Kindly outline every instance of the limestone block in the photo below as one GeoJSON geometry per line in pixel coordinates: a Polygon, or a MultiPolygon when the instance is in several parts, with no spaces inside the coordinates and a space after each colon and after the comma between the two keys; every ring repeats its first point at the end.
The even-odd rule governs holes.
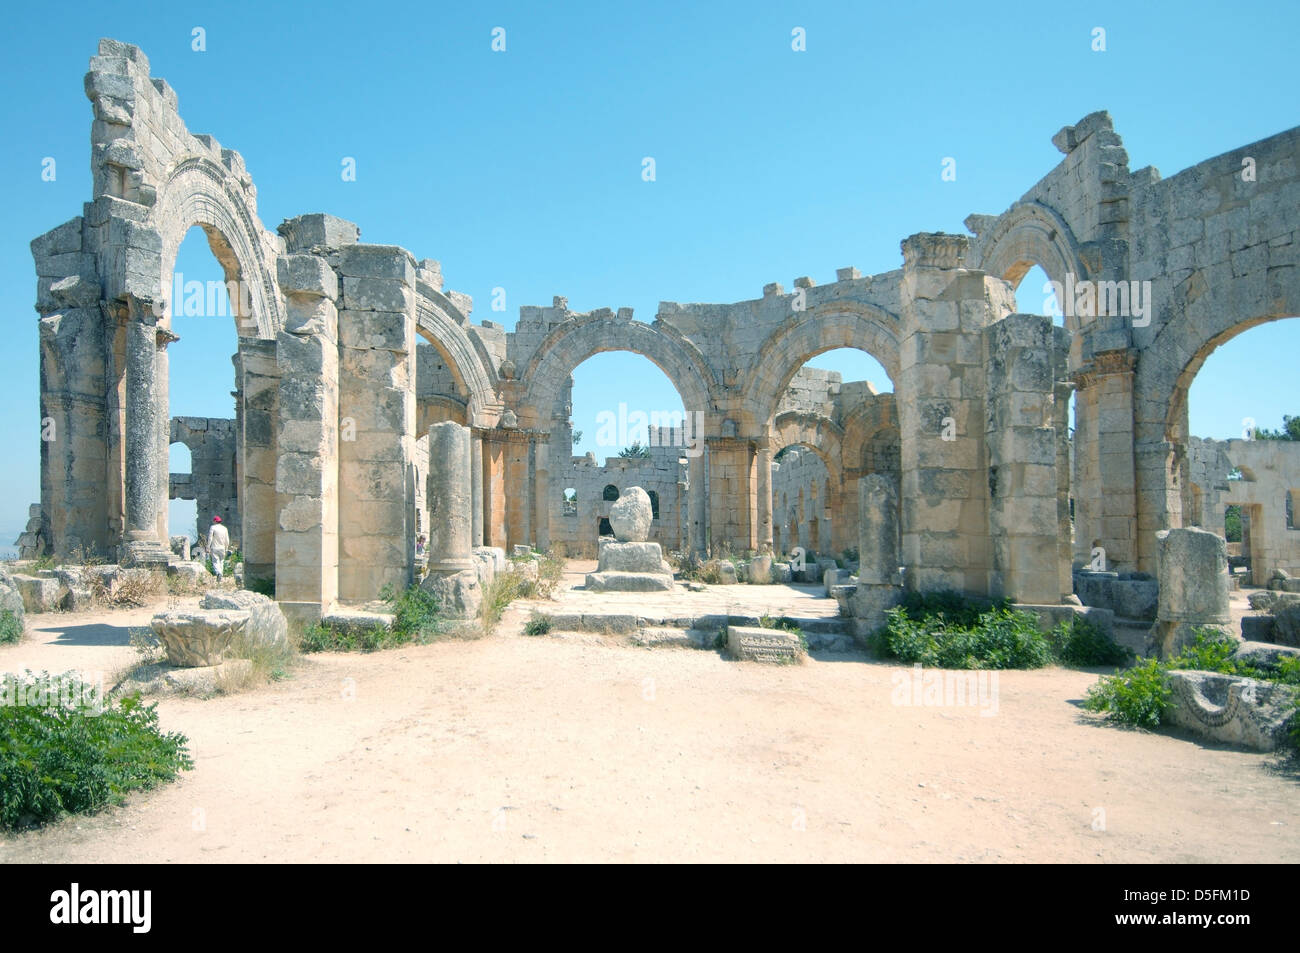
{"type": "Polygon", "coordinates": [[[629,487],[610,508],[609,520],[618,542],[643,542],[647,540],[652,520],[652,506],[649,496],[642,487],[629,487]]]}
{"type": "Polygon", "coordinates": [[[587,574],[585,582],[587,590],[596,592],[609,591],[628,591],[637,592],[670,591],[674,588],[673,576],[658,572],[628,572],[610,571],[587,574]]]}
{"type": "Polygon", "coordinates": [[[1271,642],[1274,619],[1270,614],[1257,614],[1255,615],[1244,615],[1241,620],[1241,638],[1248,642],[1271,642]]]}
{"type": "Polygon", "coordinates": [[[747,567],[746,581],[750,584],[763,585],[771,584],[773,580],[773,561],[770,555],[762,554],[752,558],[747,567]]]}
{"type": "Polygon", "coordinates": [[[1259,751],[1273,751],[1284,740],[1290,720],[1295,716],[1297,691],[1293,687],[1258,680],[1195,670],[1175,670],[1168,673],[1172,691],[1171,704],[1166,716],[1169,723],[1182,727],[1202,737],[1259,751]]]}
{"type": "Polygon", "coordinates": [[[1207,624],[1221,624],[1229,621],[1229,599],[1226,542],[1216,534],[1195,528],[1181,528],[1157,532],[1157,559],[1159,583],[1158,617],[1161,621],[1207,624]]]}
{"type": "Polygon", "coordinates": [[[1262,641],[1242,641],[1233,654],[1234,659],[1254,665],[1261,668],[1276,668],[1281,659],[1300,657],[1300,648],[1289,646],[1282,646],[1262,641]]]}
{"type": "Polygon", "coordinates": [[[67,590],[58,580],[51,577],[36,577],[24,575],[14,575],[12,579],[19,589],[25,610],[31,613],[41,613],[54,611],[59,608],[67,590]]]}
{"type": "Polygon", "coordinates": [[[338,297],[338,282],[337,277],[324,258],[308,254],[282,256],[276,260],[277,276],[281,290],[286,294],[309,294],[333,299],[338,297]]]}
{"type": "Polygon", "coordinates": [[[167,566],[167,574],[190,584],[198,584],[212,578],[204,563],[196,560],[170,560],[167,566]]]}
{"type": "Polygon", "coordinates": [[[188,535],[174,535],[169,538],[171,552],[182,560],[190,560],[190,539],[188,535]]]}
{"type": "Polygon", "coordinates": [[[785,664],[802,662],[807,654],[798,635],[792,632],[754,627],[728,625],[727,630],[727,649],[733,659],[766,663],[785,664]]]}
{"type": "Polygon", "coordinates": [[[1292,604],[1286,606],[1275,612],[1271,635],[1271,641],[1284,645],[1293,646],[1300,646],[1300,605],[1292,604]]]}
{"type": "Polygon", "coordinates": [[[772,582],[778,584],[789,584],[793,577],[791,568],[789,564],[785,562],[772,562],[772,582]]]}
{"type": "Polygon", "coordinates": [[[598,571],[603,573],[611,571],[624,572],[661,572],[662,554],[660,544],[652,542],[612,542],[600,547],[598,571]]]}
{"type": "Polygon", "coordinates": [[[826,568],[822,574],[822,580],[826,595],[830,596],[833,588],[848,583],[852,575],[849,571],[837,568],[826,568]]]}
{"type": "Polygon", "coordinates": [[[15,616],[20,625],[24,624],[26,599],[19,585],[7,570],[0,569],[0,611],[9,611],[15,616]]]}

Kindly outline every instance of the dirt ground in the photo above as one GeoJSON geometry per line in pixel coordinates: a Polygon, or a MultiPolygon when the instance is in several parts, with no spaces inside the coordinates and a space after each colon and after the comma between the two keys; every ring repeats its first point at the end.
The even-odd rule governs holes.
{"type": "MultiPolygon", "coordinates": [[[[596,636],[523,637],[527,606],[516,606],[493,636],[362,655],[308,656],[290,679],[242,694],[212,698],[166,697],[158,702],[162,727],[187,734],[196,768],[178,781],[95,816],[69,818],[37,831],[0,838],[0,860],[11,862],[506,861],[1300,862],[1300,776],[1278,757],[1231,750],[1171,733],[1147,733],[1106,727],[1077,707],[1097,673],[1058,669],[999,673],[996,715],[972,706],[895,705],[895,666],[854,655],[822,655],[801,666],[774,667],[728,661],[712,651],[634,647],[596,636]]],[[[35,668],[115,671],[135,658],[126,636],[155,610],[32,616],[28,641],[0,649],[0,670],[35,668]]]]}

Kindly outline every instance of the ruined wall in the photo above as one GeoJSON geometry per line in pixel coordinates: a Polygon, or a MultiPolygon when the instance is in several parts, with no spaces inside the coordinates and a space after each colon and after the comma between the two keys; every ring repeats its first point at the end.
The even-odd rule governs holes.
{"type": "Polygon", "coordinates": [[[172,417],[170,424],[170,443],[184,443],[190,451],[191,469],[189,473],[169,473],[169,499],[191,499],[196,501],[196,539],[206,536],[214,516],[220,516],[227,528],[234,548],[242,548],[242,535],[239,515],[236,470],[237,429],[235,420],[218,418],[188,417],[172,417]]]}

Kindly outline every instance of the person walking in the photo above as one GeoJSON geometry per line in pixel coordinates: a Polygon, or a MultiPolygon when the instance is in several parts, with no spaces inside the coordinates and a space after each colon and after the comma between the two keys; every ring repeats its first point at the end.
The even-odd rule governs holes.
{"type": "Polygon", "coordinates": [[[223,580],[224,564],[224,559],[230,547],[230,537],[227,529],[223,524],[220,516],[214,516],[212,525],[207,540],[207,549],[212,561],[213,571],[218,581],[223,580]]]}

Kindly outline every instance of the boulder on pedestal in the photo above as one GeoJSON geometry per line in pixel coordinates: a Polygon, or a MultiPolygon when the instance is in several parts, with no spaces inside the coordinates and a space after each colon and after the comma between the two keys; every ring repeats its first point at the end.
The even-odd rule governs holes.
{"type": "Polygon", "coordinates": [[[643,542],[647,540],[653,516],[652,506],[649,496],[642,487],[628,487],[611,507],[609,520],[618,542],[643,542]]]}
{"type": "Polygon", "coordinates": [[[608,541],[600,543],[598,572],[586,575],[586,588],[591,591],[669,591],[674,587],[672,571],[663,560],[661,547],[658,543],[643,541],[618,542],[608,541]]]}

